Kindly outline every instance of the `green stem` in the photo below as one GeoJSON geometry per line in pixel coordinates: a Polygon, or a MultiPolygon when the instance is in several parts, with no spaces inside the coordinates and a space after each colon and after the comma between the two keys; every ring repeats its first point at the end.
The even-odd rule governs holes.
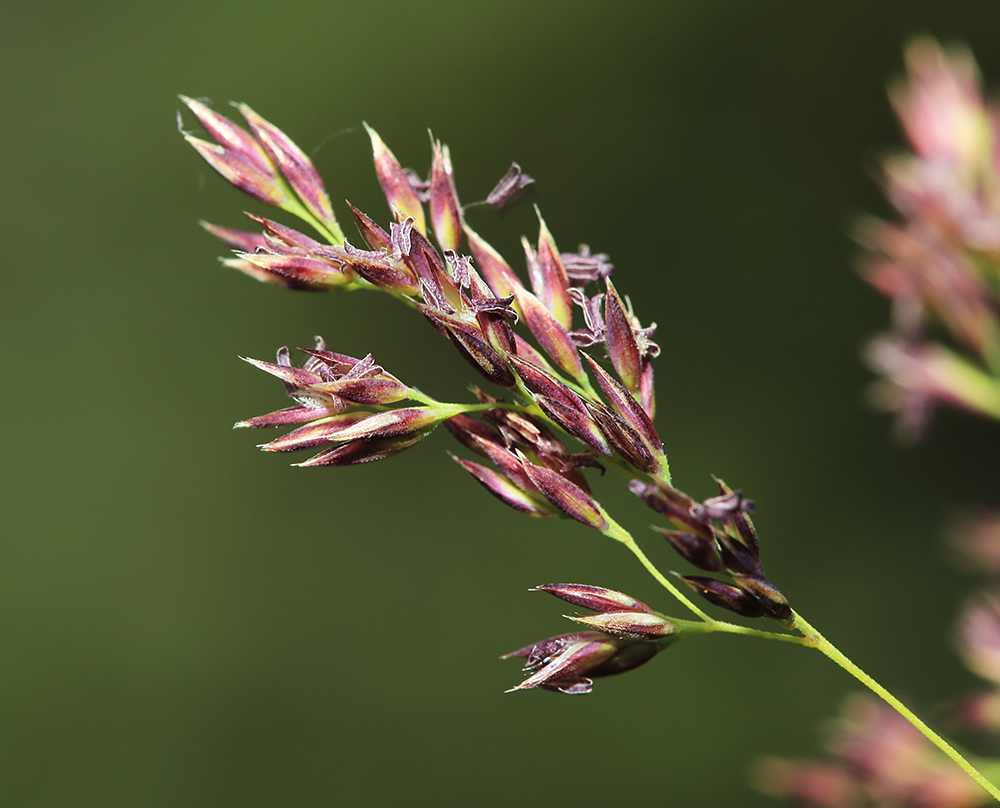
{"type": "Polygon", "coordinates": [[[722,621],[713,621],[713,629],[717,631],[728,633],[780,641],[801,645],[807,645],[805,638],[795,635],[773,632],[764,631],[722,621]]]}
{"type": "Polygon", "coordinates": [[[450,417],[457,414],[475,412],[484,412],[499,409],[525,413],[528,406],[512,402],[462,403],[442,402],[430,396],[415,388],[410,388],[409,399],[436,409],[443,413],[448,413],[442,417],[450,417]]]}
{"type": "Polygon", "coordinates": [[[899,700],[857,666],[798,614],[794,614],[790,627],[803,633],[803,644],[814,647],[852,675],[881,698],[907,720],[929,740],[955,762],[996,800],[1000,802],[1000,790],[988,780],[951,745],[931,729],[899,700]]]}
{"type": "Polygon", "coordinates": [[[652,576],[680,602],[692,612],[707,623],[715,624],[717,622],[699,608],[677,589],[671,581],[664,576],[648,558],[637,544],[631,534],[611,518],[604,509],[599,507],[608,525],[603,534],[621,543],[631,551],[652,576]]]}

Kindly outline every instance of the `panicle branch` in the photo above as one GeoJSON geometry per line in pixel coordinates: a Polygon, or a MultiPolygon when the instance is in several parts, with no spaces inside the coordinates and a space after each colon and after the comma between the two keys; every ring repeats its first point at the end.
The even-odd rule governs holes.
{"type": "MultiPolygon", "coordinates": [[[[358,232],[352,243],[341,232],[313,162],[284,134],[245,105],[236,105],[250,129],[238,126],[197,100],[181,97],[214,142],[183,134],[205,160],[237,189],[305,220],[318,238],[262,216],[247,214],[261,232],[203,225],[234,252],[224,263],[260,280],[294,289],[342,291],[380,289],[420,313],[486,381],[498,387],[504,398],[476,389],[475,401],[463,404],[437,402],[387,372],[369,355],[359,359],[330,351],[319,337],[300,367],[293,365],[288,348],[279,349],[276,361],[246,360],[281,381],[296,405],[238,422],[237,427],[292,427],[291,431],[260,446],[268,452],[318,451],[298,466],[347,465],[380,460],[416,445],[441,424],[479,459],[454,458],[490,494],[517,511],[540,518],[566,517],[638,549],[595,498],[584,471],[609,467],[621,472],[648,504],[681,524],[682,531],[663,531],[683,556],[698,568],[730,576],[727,581],[687,575],[681,579],[713,603],[746,616],[768,615],[784,621],[791,613],[783,597],[764,577],[747,499],[721,485],[721,494],[700,504],[673,488],[662,441],[653,423],[655,404],[652,362],[661,349],[652,339],[656,325],[643,326],[610,278],[614,268],[606,256],[582,244],[576,253],[562,253],[540,212],[537,242],[522,239],[528,283],[465,221],[448,146],[434,139],[428,180],[405,167],[367,123],[375,170],[391,214],[386,226],[348,203],[358,232]],[[607,368],[593,355],[602,348],[610,362],[607,368]]],[[[599,614],[570,617],[588,630],[547,640],[507,656],[524,656],[532,675],[516,689],[542,688],[577,693],[589,691],[591,677],[631,670],[677,639],[728,625],[709,619],[657,572],[659,579],[702,619],[697,624],[665,618],[632,598],[598,587],[551,585],[540,588],[599,614]]],[[[506,205],[532,180],[515,164],[486,200],[496,208],[506,205]]]]}

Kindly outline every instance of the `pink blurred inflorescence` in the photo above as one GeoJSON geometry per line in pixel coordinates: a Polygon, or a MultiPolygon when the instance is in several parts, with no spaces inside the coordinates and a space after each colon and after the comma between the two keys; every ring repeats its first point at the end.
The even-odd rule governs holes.
{"type": "Polygon", "coordinates": [[[907,77],[891,86],[890,97],[913,152],[892,155],[883,162],[885,193],[900,217],[894,222],[867,220],[859,229],[859,239],[871,251],[862,268],[864,277],[893,303],[893,331],[874,340],[867,350],[868,361],[884,380],[874,389],[877,403],[898,413],[901,433],[908,438],[919,437],[936,405],[945,404],[1000,418],[1000,327],[997,320],[1000,257],[1000,107],[986,101],[974,60],[967,50],[956,47],[947,50],[924,38],[911,44],[906,51],[907,77]]]}
{"type": "Polygon", "coordinates": [[[758,787],[770,795],[780,797],[801,808],[971,808],[991,801],[986,794],[908,722],[892,709],[871,696],[857,695],[846,702],[827,745],[832,757],[824,761],[793,761],[774,758],[761,761],[756,776],[758,787]]]}

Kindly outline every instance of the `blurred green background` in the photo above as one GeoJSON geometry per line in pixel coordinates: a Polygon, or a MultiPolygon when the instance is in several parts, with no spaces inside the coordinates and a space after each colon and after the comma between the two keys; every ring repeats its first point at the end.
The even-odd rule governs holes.
{"type": "MultiPolygon", "coordinates": [[[[772,804],[744,784],[756,754],[813,754],[820,725],[855,687],[844,672],[805,650],[726,636],[681,645],[632,675],[602,681],[588,698],[502,691],[520,681],[519,666],[497,655],[568,628],[558,601],[525,590],[548,581],[582,581],[621,589],[664,610],[677,610],[626,552],[575,524],[529,521],[486,496],[445,454],[454,445],[444,431],[401,457],[362,468],[301,470],[253,448],[262,436],[229,430],[234,421],[286,405],[280,385],[237,360],[324,336],[335,351],[373,355],[390,371],[440,398],[461,397],[474,374],[425,323],[378,295],[304,295],[263,286],[217,266],[222,249],[195,221],[241,226],[241,210],[263,210],[220,180],[176,134],[176,93],[245,101],[311,151],[332,195],[386,219],[360,121],[370,122],[405,165],[428,169],[427,128],[451,146],[462,200],[482,199],[513,159],[538,180],[535,198],[563,251],[583,242],[610,255],[642,321],[657,320],[659,421],[679,486],[704,498],[715,472],[756,499],[767,572],[804,615],[885,684],[922,710],[975,686],[950,651],[949,626],[972,581],[950,567],[940,538],[947,519],[966,503],[998,503],[997,425],[944,412],[919,447],[903,450],[889,440],[889,419],[866,408],[859,347],[887,321],[886,305],[857,278],[850,227],[860,213],[886,211],[871,171],[881,153],[902,143],[883,92],[912,34],[969,42],[992,86],[1000,86],[1000,11],[993,2],[881,2],[426,2],[46,2],[7,4],[0,39],[2,216],[7,242],[0,330],[3,340],[3,537],[0,541],[0,804],[12,806],[459,806],[625,804],[716,806],[772,804]]],[[[595,492],[666,569],[680,564],[647,528],[653,516],[609,476],[595,492]]],[[[503,215],[475,207],[468,220],[518,267],[520,234],[538,235],[528,202],[503,215]]]]}

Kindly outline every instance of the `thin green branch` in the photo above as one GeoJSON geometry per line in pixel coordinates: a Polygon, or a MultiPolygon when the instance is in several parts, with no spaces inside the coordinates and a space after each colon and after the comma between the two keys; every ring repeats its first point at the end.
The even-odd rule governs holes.
{"type": "Polygon", "coordinates": [[[341,246],[345,242],[345,237],[339,225],[335,220],[327,224],[323,223],[310,212],[299,200],[298,196],[288,183],[282,179],[279,184],[283,187],[288,197],[288,202],[282,206],[283,210],[296,216],[309,224],[333,245],[341,246]]]}
{"type": "Polygon", "coordinates": [[[723,621],[713,621],[715,630],[726,633],[735,634],[765,639],[781,641],[801,645],[808,645],[806,639],[796,635],[765,631],[751,628],[723,621]]]}
{"type": "Polygon", "coordinates": [[[717,622],[697,606],[676,588],[674,584],[658,570],[637,544],[631,534],[611,518],[604,509],[600,508],[602,514],[609,525],[603,532],[608,537],[620,542],[630,550],[653,577],[681,603],[705,622],[713,624],[717,622]]]}
{"type": "Polygon", "coordinates": [[[929,727],[898,699],[850,660],[796,612],[791,622],[791,627],[803,634],[803,644],[814,647],[849,673],[881,698],[907,720],[929,740],[955,762],[996,800],[1000,803],[1000,790],[972,765],[968,760],[946,741],[929,727]]]}

